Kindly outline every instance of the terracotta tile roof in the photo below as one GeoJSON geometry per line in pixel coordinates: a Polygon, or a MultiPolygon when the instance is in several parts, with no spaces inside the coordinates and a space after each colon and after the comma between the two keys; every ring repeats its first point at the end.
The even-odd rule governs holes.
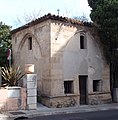
{"type": "Polygon", "coordinates": [[[66,17],[59,16],[53,15],[49,13],[49,14],[43,16],[33,21],[31,21],[31,22],[24,25],[11,31],[11,34],[13,34],[17,32],[32,26],[44,21],[49,19],[53,20],[57,20],[62,22],[69,23],[73,25],[79,25],[91,27],[92,25],[92,23],[90,22],[83,22],[76,19],[74,19],[66,17]]]}

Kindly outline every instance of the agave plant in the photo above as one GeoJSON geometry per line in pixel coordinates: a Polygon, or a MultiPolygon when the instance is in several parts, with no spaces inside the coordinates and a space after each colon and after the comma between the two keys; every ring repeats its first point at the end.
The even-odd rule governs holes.
{"type": "Polygon", "coordinates": [[[9,67],[2,67],[1,72],[1,74],[5,81],[5,86],[17,86],[18,85],[18,81],[22,79],[21,78],[26,74],[23,74],[20,68],[20,67],[11,66],[9,67]]]}

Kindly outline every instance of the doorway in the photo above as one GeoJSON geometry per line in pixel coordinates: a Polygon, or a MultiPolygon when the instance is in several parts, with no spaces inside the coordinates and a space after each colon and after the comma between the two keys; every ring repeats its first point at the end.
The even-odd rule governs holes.
{"type": "Polygon", "coordinates": [[[80,98],[80,105],[84,105],[87,104],[87,80],[88,76],[86,75],[80,75],[79,78],[79,84],[80,98]]]}

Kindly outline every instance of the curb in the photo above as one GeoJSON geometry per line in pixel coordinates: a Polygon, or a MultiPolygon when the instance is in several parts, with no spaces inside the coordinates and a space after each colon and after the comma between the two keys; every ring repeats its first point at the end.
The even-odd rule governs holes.
{"type": "MultiPolygon", "coordinates": [[[[113,110],[118,109],[118,104],[112,104],[108,105],[110,104],[106,104],[104,105],[94,105],[96,106],[92,105],[94,106],[90,105],[77,107],[65,108],[50,108],[46,109],[34,110],[21,110],[18,112],[22,112],[25,114],[14,115],[10,113],[12,112],[6,112],[5,114],[5,112],[2,114],[0,114],[0,120],[15,120],[17,118],[22,117],[26,117],[30,118],[40,116],[54,115],[59,114],[63,114],[76,113],[80,113],[89,112],[98,111],[113,110]]],[[[16,112],[15,110],[14,112],[16,112]]]]}

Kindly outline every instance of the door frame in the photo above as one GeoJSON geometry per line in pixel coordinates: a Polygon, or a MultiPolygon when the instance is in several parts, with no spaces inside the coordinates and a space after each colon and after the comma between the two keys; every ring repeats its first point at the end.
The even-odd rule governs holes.
{"type": "MultiPolygon", "coordinates": [[[[85,79],[86,83],[85,86],[86,86],[86,91],[85,92],[86,92],[86,97],[85,97],[86,98],[86,102],[85,105],[87,105],[88,104],[88,75],[78,75],[78,81],[79,81],[79,96],[80,96],[80,77],[86,77],[86,80],[85,79]]],[[[80,103],[80,102],[79,102],[80,103]]],[[[81,104],[80,105],[81,105],[81,104]]]]}

